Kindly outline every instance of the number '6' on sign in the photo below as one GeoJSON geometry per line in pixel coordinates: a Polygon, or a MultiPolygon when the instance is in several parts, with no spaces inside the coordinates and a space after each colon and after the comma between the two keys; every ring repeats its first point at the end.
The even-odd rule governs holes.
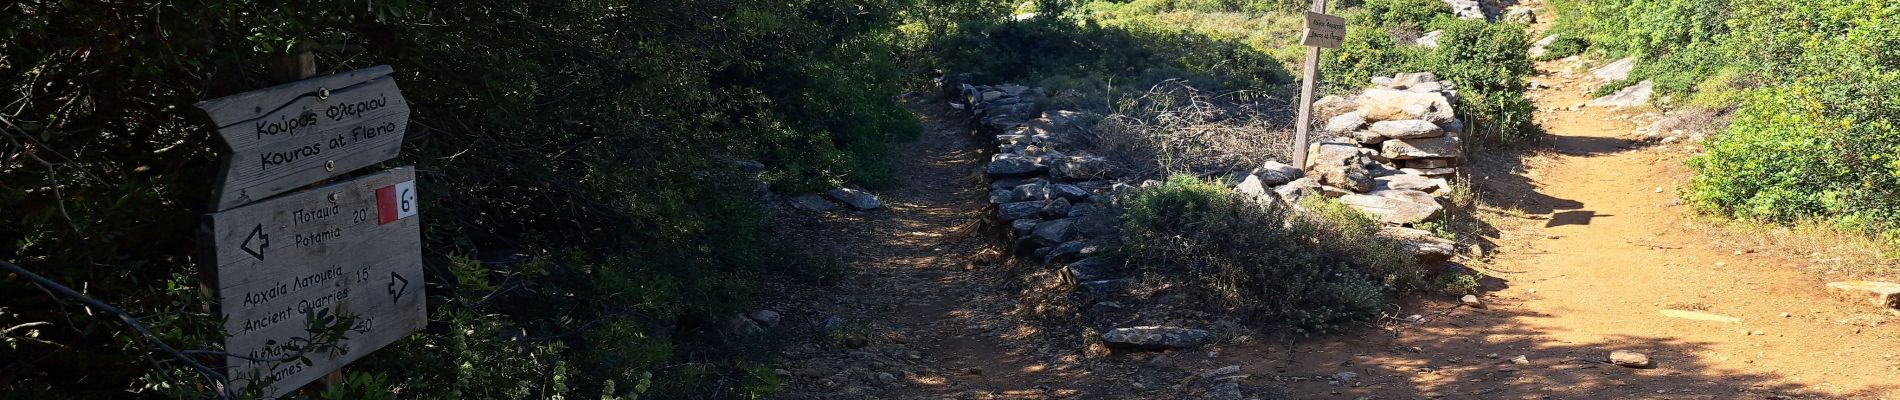
{"type": "Polygon", "coordinates": [[[378,189],[376,193],[379,215],[379,225],[386,224],[405,218],[417,215],[418,211],[416,201],[415,185],[414,181],[406,181],[378,189]]]}

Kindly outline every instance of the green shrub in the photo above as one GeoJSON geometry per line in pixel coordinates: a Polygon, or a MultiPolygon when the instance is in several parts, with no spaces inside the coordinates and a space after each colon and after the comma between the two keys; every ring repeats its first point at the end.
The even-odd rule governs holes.
{"type": "MultiPolygon", "coordinates": [[[[287,50],[314,49],[322,73],[388,63],[414,109],[402,155],[385,166],[418,165],[433,327],[363,359],[351,369],[388,378],[387,385],[443,398],[541,398],[601,395],[610,384],[650,386],[656,398],[757,397],[756,360],[725,351],[718,339],[692,335],[642,336],[650,332],[690,331],[738,311],[756,279],[776,279],[771,261],[790,257],[767,238],[753,179],[734,168],[733,160],[760,160],[777,189],[801,190],[890,182],[886,147],[920,132],[910,113],[891,101],[908,78],[896,62],[899,17],[907,11],[936,16],[980,15],[990,7],[883,1],[804,1],[658,2],[635,7],[609,2],[528,3],[389,0],[338,8],[299,0],[152,2],[134,8],[81,2],[26,0],[1,7],[9,22],[0,31],[0,163],[0,256],[140,315],[155,334],[184,349],[215,349],[223,334],[222,316],[210,309],[194,233],[222,155],[192,102],[270,86],[263,66],[287,50]]],[[[118,398],[133,393],[199,395],[194,373],[167,361],[164,371],[150,369],[144,344],[117,322],[85,315],[22,280],[0,280],[0,326],[45,322],[38,341],[20,341],[6,356],[26,367],[0,370],[0,381],[25,398],[118,398]]],[[[835,268],[820,268],[813,280],[835,279],[835,268]]]]}
{"type": "Polygon", "coordinates": [[[1845,229],[1874,235],[1900,244],[1900,188],[1892,184],[1900,177],[1900,107],[1889,99],[1900,87],[1900,58],[1875,50],[1900,46],[1900,31],[1892,30],[1889,16],[1900,15],[1900,4],[1863,0],[1841,0],[1771,5],[1740,2],[1726,13],[1735,19],[1725,45],[1729,64],[1700,86],[1747,90],[1743,104],[1729,128],[1708,142],[1706,153],[1691,162],[1700,172],[1688,195],[1699,209],[1745,218],[1787,223],[1808,220],[1828,220],[1845,229]]]}
{"type": "Polygon", "coordinates": [[[1589,45],[1587,40],[1575,34],[1559,34],[1559,36],[1545,47],[1545,53],[1541,56],[1535,58],[1536,61],[1544,61],[1560,59],[1581,54],[1588,49],[1589,45]]]}
{"type": "Polygon", "coordinates": [[[1032,82],[1057,76],[1111,82],[1120,92],[1137,92],[1168,79],[1187,79],[1198,86],[1237,89],[1262,88],[1291,81],[1292,77],[1277,60],[1237,39],[1215,37],[1195,31],[1142,20],[1127,21],[1110,27],[1091,20],[1079,23],[1066,19],[1039,19],[1001,22],[973,21],[963,25],[958,32],[928,45],[934,58],[943,62],[947,71],[979,71],[986,82],[1032,82]]]}
{"type": "Polygon", "coordinates": [[[1399,46],[1388,32],[1378,29],[1360,29],[1355,25],[1349,29],[1340,47],[1322,53],[1322,81],[1338,89],[1349,90],[1369,85],[1373,76],[1388,76],[1399,73],[1434,69],[1433,50],[1415,46],[1399,46]]]}
{"type": "Polygon", "coordinates": [[[1394,243],[1375,238],[1379,223],[1349,207],[1321,200],[1305,204],[1309,214],[1291,215],[1279,208],[1271,208],[1219,184],[1181,175],[1155,187],[1142,189],[1121,200],[1129,264],[1150,279],[1185,277],[1190,291],[1215,308],[1263,320],[1287,323],[1307,333],[1334,330],[1343,322],[1368,320],[1377,317],[1392,292],[1415,288],[1422,279],[1406,253],[1394,243]]]}
{"type": "Polygon", "coordinates": [[[1436,49],[1397,44],[1387,31],[1373,27],[1350,29],[1340,48],[1329,52],[1322,65],[1325,80],[1337,88],[1349,90],[1371,84],[1369,78],[1403,72],[1433,71],[1443,80],[1455,83],[1460,91],[1456,108],[1465,120],[1471,140],[1501,143],[1512,143],[1535,139],[1538,135],[1530,120],[1534,107],[1522,94],[1525,79],[1533,70],[1527,55],[1528,41],[1522,27],[1512,24],[1492,24],[1479,21],[1447,20],[1436,23],[1444,32],[1436,49]]]}
{"type": "Polygon", "coordinates": [[[1351,22],[1355,24],[1392,29],[1403,29],[1413,31],[1424,31],[1438,21],[1455,19],[1451,14],[1452,10],[1448,4],[1440,0],[1367,0],[1359,8],[1360,12],[1352,14],[1351,22]]]}

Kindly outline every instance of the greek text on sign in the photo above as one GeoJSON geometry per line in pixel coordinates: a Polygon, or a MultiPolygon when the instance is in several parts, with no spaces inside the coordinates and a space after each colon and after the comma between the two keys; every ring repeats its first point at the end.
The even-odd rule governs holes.
{"type": "Polygon", "coordinates": [[[205,217],[214,250],[220,311],[225,318],[225,350],[240,357],[228,358],[229,373],[237,389],[269,381],[265,394],[272,397],[288,392],[421,328],[426,320],[413,167],[402,167],[210,214],[205,217]],[[283,345],[309,339],[305,321],[311,313],[354,316],[354,325],[339,343],[340,350],[305,354],[314,364],[301,364],[283,345]],[[393,192],[387,202],[380,193],[393,192]]]}
{"type": "Polygon", "coordinates": [[[224,210],[321,181],[393,158],[399,151],[407,127],[410,109],[390,75],[393,70],[385,65],[312,78],[264,89],[200,102],[194,105],[209,114],[226,149],[213,210],[224,210]]]}
{"type": "Polygon", "coordinates": [[[1341,46],[1346,34],[1346,21],[1340,17],[1308,11],[1305,15],[1305,28],[1302,41],[1302,45],[1325,48],[1337,48],[1341,46]]]}

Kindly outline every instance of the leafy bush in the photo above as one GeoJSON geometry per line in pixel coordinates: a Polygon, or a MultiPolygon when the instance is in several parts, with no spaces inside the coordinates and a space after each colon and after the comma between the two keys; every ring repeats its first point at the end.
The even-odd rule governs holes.
{"type": "Polygon", "coordinates": [[[1303,206],[1310,212],[1294,215],[1231,191],[1224,185],[1178,174],[1159,186],[1141,189],[1119,201],[1126,208],[1123,218],[1129,264],[1150,279],[1172,279],[1183,276],[1192,294],[1223,310],[1264,320],[1284,322],[1308,333],[1337,329],[1342,323],[1376,318],[1392,292],[1417,288],[1423,277],[1396,243],[1375,238],[1379,223],[1347,206],[1318,199],[1303,206]]]}
{"type": "Polygon", "coordinates": [[[1452,10],[1448,4],[1440,0],[1367,0],[1359,8],[1360,12],[1353,14],[1352,23],[1365,26],[1380,27],[1387,29],[1403,29],[1417,31],[1424,30],[1436,21],[1455,19],[1451,14],[1452,10]]]}
{"type": "Polygon", "coordinates": [[[1873,0],[1838,0],[1786,3],[1716,0],[1555,1],[1563,16],[1557,29],[1587,37],[1594,51],[1611,56],[1635,55],[1642,60],[1627,81],[1604,86],[1604,93],[1644,79],[1655,81],[1660,92],[1687,95],[1695,106],[1722,109],[1740,107],[1730,126],[1706,144],[1706,152],[1690,162],[1700,172],[1686,195],[1698,209],[1741,218],[1786,223],[1825,219],[1847,229],[1900,240],[1900,191],[1890,184],[1900,175],[1900,131],[1894,128],[1900,109],[1886,100],[1900,85],[1900,60],[1876,49],[1900,47],[1900,33],[1891,29],[1890,16],[1900,15],[1900,4],[1873,0]]]}
{"type": "Polygon", "coordinates": [[[1900,107],[1888,99],[1900,88],[1900,58],[1868,49],[1900,47],[1900,31],[1893,30],[1887,16],[1900,15],[1900,4],[1854,0],[1771,6],[1738,3],[1730,13],[1738,18],[1728,46],[1732,69],[1751,76],[1739,79],[1728,73],[1716,75],[1730,81],[1746,79],[1767,85],[1750,93],[1729,128],[1709,142],[1706,153],[1692,162],[1700,173],[1689,196],[1700,209],[1746,218],[1780,222],[1826,219],[1845,229],[1877,235],[1891,242],[1900,243],[1900,188],[1893,185],[1900,174],[1900,107]]]}
{"type": "MultiPolygon", "coordinates": [[[[948,71],[982,71],[984,80],[994,82],[1030,82],[1062,75],[1074,79],[1106,81],[1132,92],[1171,79],[1186,79],[1198,86],[1221,88],[1261,88],[1293,80],[1280,62],[1236,39],[1216,38],[1195,31],[1140,21],[1107,26],[1091,20],[1080,23],[1064,18],[1038,18],[1021,21],[972,21],[963,25],[959,32],[931,44],[929,48],[935,60],[941,60],[948,71]]],[[[1090,105],[1109,101],[1083,101],[1090,105]]]]}
{"type": "Polygon", "coordinates": [[[1527,55],[1528,39],[1521,26],[1513,24],[1494,24],[1477,21],[1449,19],[1436,21],[1433,26],[1445,30],[1436,49],[1398,44],[1390,32],[1379,27],[1355,27],[1349,30],[1341,48],[1329,52],[1322,65],[1325,79],[1337,87],[1348,89],[1368,85],[1371,77],[1404,72],[1434,71],[1441,79],[1456,83],[1459,90],[1456,107],[1466,121],[1470,140],[1503,143],[1512,143],[1535,139],[1538,135],[1529,120],[1535,107],[1522,96],[1524,80],[1533,70],[1527,55]]]}
{"type": "Polygon", "coordinates": [[[1536,61],[1544,61],[1560,59],[1581,54],[1588,49],[1589,45],[1587,40],[1574,34],[1568,35],[1558,34],[1558,37],[1545,46],[1545,53],[1541,56],[1535,58],[1536,61]]]}

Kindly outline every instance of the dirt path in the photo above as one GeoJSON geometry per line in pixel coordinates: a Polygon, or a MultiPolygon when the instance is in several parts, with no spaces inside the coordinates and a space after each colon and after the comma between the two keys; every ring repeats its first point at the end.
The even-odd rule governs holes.
{"type": "Polygon", "coordinates": [[[1584,101],[1591,84],[1550,73],[1536,78],[1557,87],[1533,93],[1543,126],[1550,134],[1545,143],[1516,157],[1479,161],[1472,169],[1482,193],[1500,216],[1495,235],[1484,238],[1494,250],[1484,310],[1430,298],[1411,312],[1425,316],[1424,323],[1392,323],[1382,329],[1302,342],[1291,349],[1251,348],[1195,364],[1197,368],[1239,363],[1288,383],[1296,397],[1385,398],[1644,398],[1667,399],[1793,398],[1900,398],[1900,331],[1891,326],[1892,317],[1863,304],[1832,297],[1824,291],[1823,282],[1802,268],[1815,260],[1783,256],[1781,251],[1746,248],[1731,237],[1690,221],[1676,194],[1692,173],[1685,166],[1686,148],[1640,144],[1624,136],[1635,127],[1614,111],[1592,108],[1565,110],[1584,101]],[[1601,362],[1612,349],[1645,352],[1658,366],[1653,369],[1629,369],[1601,362]],[[1721,322],[1665,316],[1666,308],[1738,318],[1740,322],[1721,322]],[[1359,379],[1344,383],[1327,377],[1353,371],[1359,379]]]}
{"type": "Polygon", "coordinates": [[[921,106],[926,134],[901,150],[898,187],[881,193],[886,209],[870,212],[836,212],[792,222],[789,235],[838,255],[854,271],[834,290],[804,294],[787,318],[814,321],[840,317],[832,329],[817,328],[834,346],[807,345],[787,352],[786,389],[779,398],[1028,399],[1055,398],[1179,398],[1200,395],[1182,376],[1230,365],[1240,366],[1248,397],[1374,399],[1443,398],[1616,398],[1671,399],[1787,398],[1900,398],[1900,334],[1889,315],[1824,293],[1820,279],[1802,269],[1814,260],[1755,248],[1689,220],[1675,193],[1689,178],[1684,145],[1650,146],[1624,137],[1634,125],[1607,109],[1566,110],[1584,99],[1591,84],[1550,73],[1535,78],[1556,88],[1533,92],[1548,139],[1535,148],[1481,159],[1470,168],[1495,224],[1480,244],[1492,254],[1484,308],[1465,307],[1436,295],[1410,302],[1391,321],[1341,334],[1275,343],[1266,341],[1228,342],[1193,351],[1104,355],[1089,352],[1078,328],[1047,317],[1074,310],[1041,310],[1065,303],[1025,301],[1024,293],[1040,279],[988,263],[994,251],[977,230],[986,203],[974,170],[981,156],[953,114],[921,106]],[[1658,367],[1634,370],[1602,362],[1612,349],[1645,352],[1658,367]],[[1690,311],[1737,318],[1739,323],[1667,317],[1662,310],[1690,311]]]}
{"type": "Polygon", "coordinates": [[[839,256],[852,271],[835,290],[807,297],[787,319],[804,316],[813,321],[836,315],[844,323],[819,335],[862,338],[864,342],[810,347],[785,352],[790,362],[788,384],[778,398],[968,399],[1089,397],[1100,377],[1090,371],[1092,363],[1081,362],[1074,340],[1064,347],[1048,343],[1063,335],[1044,335],[1029,318],[1023,318],[1016,275],[997,266],[1000,256],[979,230],[988,204],[977,169],[986,158],[971,139],[961,116],[947,110],[940,101],[915,106],[925,127],[922,137],[899,148],[897,171],[899,186],[879,193],[885,209],[868,212],[834,212],[791,223],[791,239],[839,256]]]}

